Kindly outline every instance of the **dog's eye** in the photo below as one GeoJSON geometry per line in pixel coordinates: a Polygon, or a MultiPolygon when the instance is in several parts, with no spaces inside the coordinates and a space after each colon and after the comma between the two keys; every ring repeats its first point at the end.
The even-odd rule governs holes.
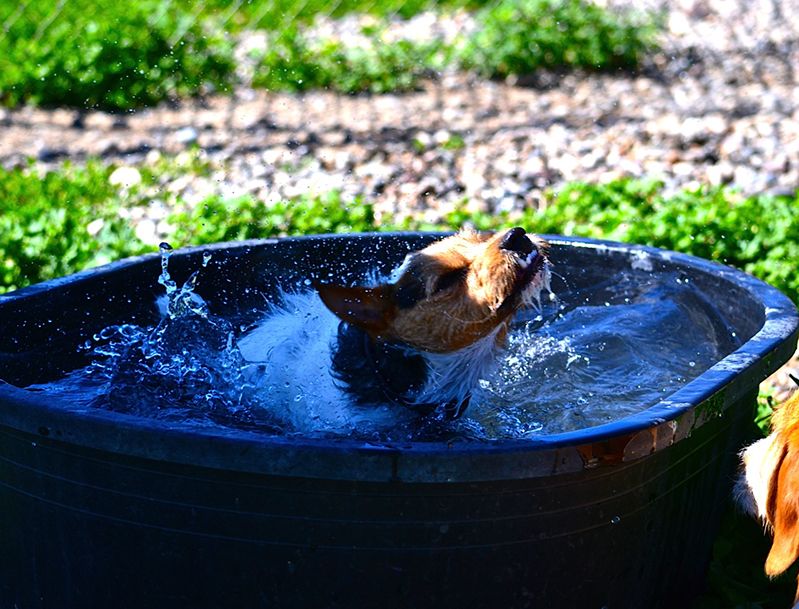
{"type": "Polygon", "coordinates": [[[411,308],[425,297],[425,288],[423,283],[417,278],[413,276],[408,276],[397,288],[395,295],[395,301],[398,307],[402,309],[411,308]]]}
{"type": "Polygon", "coordinates": [[[446,272],[437,280],[433,293],[437,293],[450,288],[459,284],[465,280],[468,273],[468,267],[463,267],[458,269],[446,272]]]}

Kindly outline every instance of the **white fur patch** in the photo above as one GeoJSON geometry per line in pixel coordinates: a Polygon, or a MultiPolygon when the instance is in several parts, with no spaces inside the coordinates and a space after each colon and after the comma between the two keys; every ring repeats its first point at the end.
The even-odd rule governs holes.
{"type": "Polygon", "coordinates": [[[551,276],[550,265],[546,262],[541,270],[525,289],[522,291],[522,305],[535,308],[537,310],[541,311],[541,295],[543,291],[551,292],[550,286],[551,276]]]}
{"type": "Polygon", "coordinates": [[[744,511],[768,524],[767,509],[770,487],[781,457],[782,453],[780,444],[776,441],[778,435],[772,434],[767,437],[757,441],[745,449],[741,453],[742,470],[735,486],[735,500],[744,511]]]}
{"type": "Polygon", "coordinates": [[[428,365],[428,382],[415,400],[419,403],[456,400],[460,402],[478,387],[478,382],[491,374],[496,367],[499,349],[496,345],[496,336],[500,329],[499,325],[493,332],[468,346],[454,352],[442,354],[434,353],[421,353],[428,365]]]}
{"type": "Polygon", "coordinates": [[[296,431],[313,432],[328,430],[345,431],[348,426],[358,422],[359,418],[344,393],[337,385],[331,374],[331,345],[337,334],[339,319],[326,308],[315,292],[282,294],[281,305],[271,307],[264,318],[238,341],[238,346],[245,360],[266,364],[266,369],[259,382],[268,394],[268,408],[280,419],[286,422],[296,431]]]}
{"type": "Polygon", "coordinates": [[[297,356],[301,347],[321,347],[326,350],[337,329],[339,320],[324,304],[315,292],[291,293],[281,293],[281,305],[272,305],[262,320],[239,340],[238,345],[243,356],[249,361],[266,362],[273,358],[273,352],[277,349],[287,350],[290,355],[297,356]]]}
{"type": "Polygon", "coordinates": [[[535,249],[529,253],[526,257],[518,261],[519,266],[524,269],[528,268],[532,262],[539,254],[535,249]]]}
{"type": "MultiPolygon", "coordinates": [[[[238,341],[238,346],[244,358],[250,362],[264,364],[266,368],[261,380],[270,394],[270,408],[280,409],[276,416],[286,421],[298,432],[326,431],[342,432],[349,428],[368,426],[384,427],[404,416],[417,416],[391,405],[364,407],[353,403],[331,374],[331,360],[340,320],[328,310],[315,292],[283,293],[281,305],[272,307],[261,321],[238,341]]],[[[497,363],[499,349],[496,345],[497,330],[469,346],[450,354],[421,353],[428,365],[428,381],[415,400],[419,403],[460,401],[477,388],[479,380],[490,376],[497,363]]]]}

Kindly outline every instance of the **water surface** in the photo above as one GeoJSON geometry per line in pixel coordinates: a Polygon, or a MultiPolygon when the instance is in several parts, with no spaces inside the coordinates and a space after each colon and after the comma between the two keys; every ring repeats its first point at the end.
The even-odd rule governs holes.
{"type": "MultiPolygon", "coordinates": [[[[676,272],[655,272],[634,266],[586,290],[561,289],[538,310],[526,310],[517,315],[494,374],[482,380],[464,417],[451,422],[437,416],[421,417],[397,405],[346,406],[347,416],[325,427],[309,426],[284,413],[310,413],[331,401],[323,383],[317,383],[292,368],[292,359],[256,364],[244,361],[236,342],[244,330],[212,312],[194,292],[197,272],[180,288],[170,279],[167,267],[170,249],[164,249],[161,282],[166,287],[165,318],[155,327],[126,324],[108,327],[88,339],[81,348],[89,352],[91,364],[57,381],[27,388],[60,398],[67,407],[79,410],[98,408],[164,420],[176,426],[216,429],[245,429],[269,435],[357,438],[372,441],[494,440],[527,438],[599,425],[644,410],[683,386],[736,348],[741,343],[719,312],[688,279],[676,272]]],[[[329,374],[329,353],[321,348],[317,354],[302,354],[303,365],[318,368],[318,375],[329,374]]],[[[307,321],[297,319],[301,332],[307,321]]]]}

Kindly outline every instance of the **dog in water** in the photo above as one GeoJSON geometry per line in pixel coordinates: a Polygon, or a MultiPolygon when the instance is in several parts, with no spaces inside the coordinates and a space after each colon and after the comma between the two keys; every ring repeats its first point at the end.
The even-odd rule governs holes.
{"type": "MultiPolygon", "coordinates": [[[[742,470],[736,488],[736,494],[739,505],[748,513],[760,519],[773,535],[773,542],[765,563],[765,573],[771,577],[781,574],[793,564],[799,556],[799,391],[773,413],[771,424],[771,433],[766,437],[752,444],[741,452],[742,470]]],[[[793,603],[799,603],[799,587],[793,603]]]]}
{"type": "Polygon", "coordinates": [[[536,303],[550,281],[545,242],[518,227],[493,234],[465,230],[409,254],[387,281],[367,286],[348,286],[317,283],[314,292],[284,295],[280,304],[272,307],[267,316],[239,340],[239,348],[246,361],[266,363],[265,377],[278,403],[288,403],[284,415],[297,429],[314,430],[358,424],[359,410],[371,419],[398,406],[443,418],[456,418],[464,412],[480,380],[490,374],[504,343],[513,316],[521,307],[536,303]],[[279,393],[291,385],[301,398],[305,387],[318,398],[302,405],[279,393]],[[373,408],[352,410],[352,402],[373,408]]]}

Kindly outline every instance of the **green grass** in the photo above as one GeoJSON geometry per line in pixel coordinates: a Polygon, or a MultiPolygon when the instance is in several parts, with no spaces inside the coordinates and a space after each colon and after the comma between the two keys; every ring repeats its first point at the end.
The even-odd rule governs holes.
{"type": "Polygon", "coordinates": [[[501,0],[477,13],[478,28],[460,53],[462,63],[487,77],[505,77],[511,75],[529,75],[539,69],[580,68],[593,70],[630,69],[637,67],[644,55],[655,48],[655,35],[659,27],[653,16],[633,13],[616,13],[584,0],[501,0]]]}
{"type": "Polygon", "coordinates": [[[60,171],[40,175],[34,168],[0,171],[0,292],[6,291],[145,251],[147,247],[138,240],[122,213],[125,201],[108,181],[109,169],[91,162],[85,169],[67,165],[60,171]]]}
{"type": "Polygon", "coordinates": [[[403,39],[388,43],[382,41],[383,27],[375,27],[364,31],[368,44],[352,44],[338,40],[311,40],[295,24],[271,35],[256,71],[253,85],[273,90],[302,91],[312,89],[327,89],[349,94],[366,92],[379,93],[408,91],[419,88],[421,81],[448,66],[470,69],[488,77],[526,76],[540,69],[579,68],[597,70],[637,67],[645,54],[654,50],[657,22],[651,15],[612,12],[584,0],[503,0],[477,12],[478,29],[467,38],[448,43],[438,40],[421,43],[403,39]]]}
{"type": "Polygon", "coordinates": [[[211,20],[195,20],[187,10],[156,0],[147,0],[126,4],[104,0],[88,4],[79,0],[70,0],[54,22],[40,31],[39,27],[52,4],[34,0],[0,40],[0,103],[12,107],[25,103],[43,106],[124,111],[153,105],[165,100],[230,88],[234,81],[233,44],[211,20]]]}
{"type": "Polygon", "coordinates": [[[270,37],[266,50],[259,60],[253,82],[254,86],[268,89],[297,92],[312,89],[325,89],[347,94],[368,93],[406,92],[420,88],[422,80],[434,73],[449,61],[451,50],[439,41],[419,43],[410,40],[382,41],[382,27],[365,30],[366,44],[355,45],[336,40],[313,41],[293,27],[270,37]]]}
{"type": "Polygon", "coordinates": [[[295,91],[320,88],[346,93],[377,93],[409,91],[418,88],[422,80],[446,66],[469,68],[491,77],[528,74],[542,67],[580,67],[596,69],[637,66],[643,54],[654,48],[654,19],[611,12],[585,0],[502,0],[477,11],[479,30],[468,39],[445,44],[440,39],[422,43],[405,40],[383,42],[384,24],[365,31],[368,44],[353,44],[337,40],[309,40],[302,28],[319,15],[335,16],[354,11],[410,16],[423,9],[476,5],[463,0],[441,2],[386,0],[345,0],[332,8],[318,1],[289,0],[244,2],[235,12],[222,0],[196,6],[189,1],[145,0],[127,4],[105,0],[67,0],[60,9],[48,0],[31,0],[21,9],[14,3],[0,4],[0,25],[5,30],[0,38],[0,104],[13,107],[24,104],[122,112],[150,106],[164,101],[229,90],[237,84],[234,57],[234,32],[243,28],[264,28],[271,33],[254,79],[254,85],[274,90],[295,91]]]}
{"type": "MultiPolygon", "coordinates": [[[[530,209],[514,214],[467,213],[464,205],[432,224],[409,219],[400,224],[382,221],[378,226],[370,202],[342,200],[336,193],[287,201],[270,206],[249,197],[227,200],[212,198],[192,208],[179,201],[168,202],[175,208],[169,220],[176,245],[191,245],[225,240],[323,232],[457,228],[467,223],[486,230],[519,223],[535,232],[582,236],[645,244],[685,252],[741,268],[781,289],[799,303],[799,276],[793,271],[799,264],[799,192],[793,196],[764,195],[744,197],[729,188],[691,188],[666,197],[657,181],[619,180],[604,184],[570,183],[546,194],[541,210],[530,209]]],[[[33,168],[0,171],[0,261],[5,272],[0,279],[0,289],[6,290],[77,270],[86,266],[141,251],[146,246],[135,238],[122,210],[149,204],[148,186],[155,185],[162,174],[176,171],[168,159],[142,171],[143,185],[123,191],[108,183],[113,168],[91,162],[82,168],[68,166],[42,175],[33,168]],[[94,236],[86,232],[91,221],[102,221],[102,227],[94,236]]],[[[202,173],[209,171],[200,161],[187,155],[183,171],[202,173]]]]}
{"type": "Polygon", "coordinates": [[[230,88],[234,82],[233,43],[212,20],[196,19],[186,9],[157,0],[142,0],[131,4],[100,0],[94,2],[68,1],[56,20],[44,27],[53,3],[33,0],[0,41],[0,103],[12,107],[25,103],[51,107],[124,111],[152,105],[165,100],[230,88]]]}
{"type": "MultiPolygon", "coordinates": [[[[382,18],[395,16],[407,19],[425,10],[448,9],[465,7],[474,8],[486,4],[485,0],[340,0],[331,3],[327,0],[248,0],[243,3],[232,17],[230,23],[235,29],[254,28],[276,31],[299,24],[307,25],[320,15],[338,18],[355,13],[367,14],[382,18]]],[[[209,0],[205,5],[205,10],[213,14],[225,14],[230,4],[229,0],[209,0]]]]}
{"type": "Polygon", "coordinates": [[[378,229],[372,207],[359,200],[344,203],[337,192],[315,197],[305,197],[268,206],[250,197],[242,197],[232,200],[213,197],[194,207],[181,209],[170,216],[169,221],[175,228],[169,239],[176,244],[204,244],[225,241],[293,235],[373,231],[378,229]]]}
{"type": "Polygon", "coordinates": [[[543,212],[527,212],[523,218],[534,230],[644,244],[684,252],[740,268],[779,288],[795,302],[799,303],[799,275],[795,270],[799,265],[799,191],[793,196],[763,195],[744,197],[730,189],[715,187],[687,189],[670,196],[662,196],[661,185],[654,181],[621,180],[602,185],[571,183],[556,193],[550,194],[543,212]]]}

